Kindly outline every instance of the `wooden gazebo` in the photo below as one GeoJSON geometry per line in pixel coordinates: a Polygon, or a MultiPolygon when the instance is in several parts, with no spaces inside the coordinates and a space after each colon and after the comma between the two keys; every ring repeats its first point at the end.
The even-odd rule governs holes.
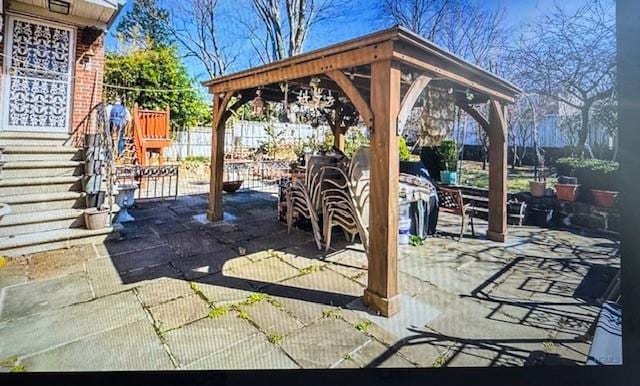
{"type": "MultiPolygon", "coordinates": [[[[392,28],[283,60],[204,82],[213,96],[213,126],[211,175],[208,217],[212,222],[223,219],[222,195],[225,123],[232,111],[255,98],[257,89],[265,100],[282,101],[285,95],[282,85],[286,81],[288,99],[294,100],[295,89],[308,86],[311,78],[320,78],[322,88],[346,97],[335,106],[354,109],[369,128],[371,135],[370,247],[368,267],[368,285],[363,300],[369,307],[388,317],[399,310],[397,282],[398,194],[399,184],[398,134],[422,91],[430,84],[452,89],[455,95],[455,103],[477,121],[488,134],[490,144],[489,157],[489,214],[488,239],[504,243],[507,233],[507,130],[506,122],[507,106],[521,90],[512,84],[444,50],[433,43],[401,27],[392,28]],[[488,104],[488,117],[483,116],[474,106],[488,104]]],[[[341,124],[342,114],[335,113],[335,122],[331,122],[337,148],[344,148],[344,130],[341,124]]]]}

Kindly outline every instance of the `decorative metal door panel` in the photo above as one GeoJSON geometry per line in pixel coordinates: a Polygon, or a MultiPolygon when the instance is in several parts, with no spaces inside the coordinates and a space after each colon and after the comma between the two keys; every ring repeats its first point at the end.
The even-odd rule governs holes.
{"type": "Polygon", "coordinates": [[[70,125],[71,89],[74,52],[74,29],[51,25],[20,18],[9,17],[7,25],[6,48],[7,57],[4,62],[3,129],[10,131],[39,131],[68,133],[70,125]]]}

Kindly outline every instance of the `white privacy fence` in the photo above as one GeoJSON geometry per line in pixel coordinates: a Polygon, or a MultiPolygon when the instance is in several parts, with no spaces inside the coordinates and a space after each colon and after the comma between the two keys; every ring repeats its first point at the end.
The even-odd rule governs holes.
{"type": "MultiPolygon", "coordinates": [[[[249,149],[256,149],[265,143],[269,141],[268,126],[272,126],[281,143],[286,144],[295,143],[315,137],[320,141],[324,138],[324,133],[330,129],[326,126],[320,126],[315,128],[308,124],[274,123],[243,121],[236,121],[231,125],[227,126],[225,133],[225,150],[226,154],[236,148],[249,149]]],[[[165,155],[168,159],[183,159],[187,157],[211,157],[212,130],[210,126],[194,127],[187,130],[175,132],[171,147],[166,150],[165,155]]]]}

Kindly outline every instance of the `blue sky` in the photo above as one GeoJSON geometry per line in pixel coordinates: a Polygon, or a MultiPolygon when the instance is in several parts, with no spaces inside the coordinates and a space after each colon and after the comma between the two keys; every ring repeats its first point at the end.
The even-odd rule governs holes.
{"type": "MultiPolygon", "coordinates": [[[[373,4],[375,0],[350,0],[351,11],[335,21],[328,21],[313,27],[305,44],[305,50],[311,50],[369,33],[390,26],[377,18],[377,12],[373,4]]],[[[517,37],[519,28],[543,14],[554,6],[554,0],[477,0],[484,3],[489,7],[503,7],[506,11],[506,20],[514,31],[514,38],[517,37]]],[[[244,45],[242,39],[238,37],[240,27],[231,22],[219,28],[230,36],[236,36],[234,43],[243,53],[242,58],[231,71],[237,71],[247,67],[253,63],[258,64],[251,47],[248,43],[244,45]]],[[[221,0],[219,4],[230,14],[248,12],[252,12],[249,0],[221,0]]],[[[191,74],[196,80],[203,80],[208,77],[195,60],[184,60],[191,74]]],[[[585,0],[562,0],[560,4],[564,8],[573,10],[583,4],[585,0]]],[[[116,29],[119,21],[132,4],[134,0],[128,0],[125,8],[112,27],[112,32],[116,29]]],[[[107,36],[107,49],[115,48],[115,40],[111,34],[107,36]]]]}

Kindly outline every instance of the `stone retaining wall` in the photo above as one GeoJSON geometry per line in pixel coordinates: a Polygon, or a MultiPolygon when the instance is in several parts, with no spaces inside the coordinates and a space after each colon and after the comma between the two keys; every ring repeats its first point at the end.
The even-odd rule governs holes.
{"type": "Polygon", "coordinates": [[[529,193],[522,193],[517,196],[522,200],[527,202],[528,207],[549,208],[554,209],[553,220],[557,225],[574,226],[604,233],[616,235],[619,233],[620,221],[620,211],[617,205],[611,208],[605,208],[583,202],[571,202],[561,201],[554,197],[545,197],[539,198],[531,196],[529,193]]]}

